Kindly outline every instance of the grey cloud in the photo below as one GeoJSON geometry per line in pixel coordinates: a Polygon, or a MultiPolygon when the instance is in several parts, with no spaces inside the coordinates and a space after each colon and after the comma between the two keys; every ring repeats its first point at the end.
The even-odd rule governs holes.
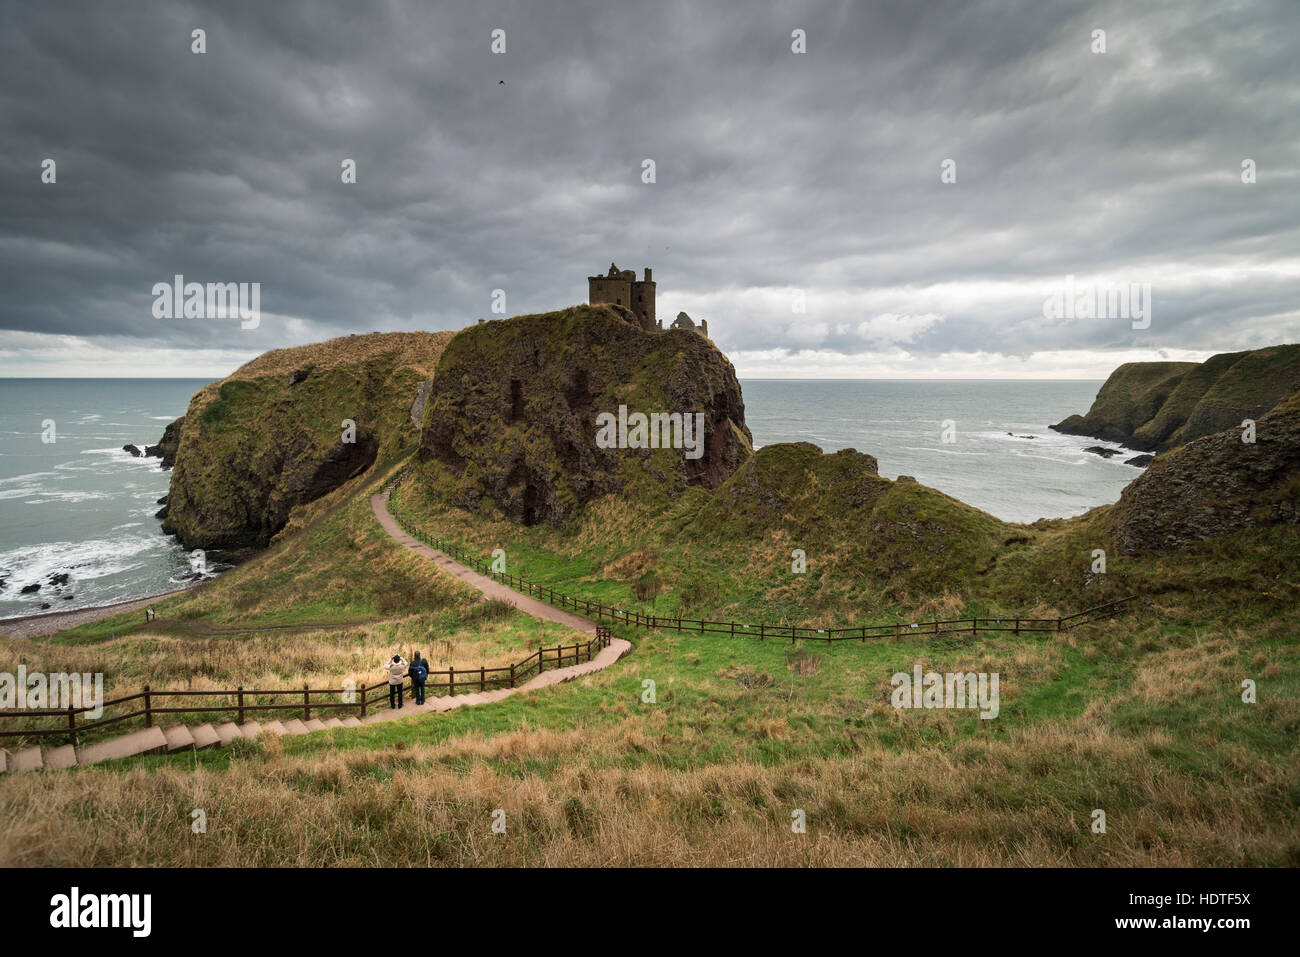
{"type": "Polygon", "coordinates": [[[1300,261],[1299,114],[1300,9],[1292,2],[1052,3],[989,0],[983,3],[477,3],[6,4],[0,17],[0,209],[0,332],[44,332],[178,348],[257,350],[370,329],[458,328],[487,313],[493,288],[506,289],[510,313],[555,308],[585,299],[585,276],[608,265],[655,267],[662,313],[707,302],[713,335],[725,349],[827,348],[850,354],[883,347],[855,331],[883,314],[942,315],[898,343],[912,354],[1157,347],[1237,349],[1300,335],[1300,274],[1280,267],[1300,261]],[[1158,320],[1145,332],[1106,322],[1048,322],[1038,315],[1040,285],[1072,274],[1178,278],[1157,292],[1158,320]],[[304,323],[269,320],[248,333],[215,322],[154,320],[150,288],[178,273],[197,281],[261,281],[263,311],[304,323]],[[785,287],[807,288],[811,313],[797,319],[779,307],[785,287]],[[1237,173],[1245,156],[1259,162],[1259,184],[1243,187],[1237,173]],[[58,160],[58,185],[39,183],[39,161],[58,160]],[[1108,54],[1088,52],[1092,28],[1107,29],[1108,54]],[[343,157],[358,161],[358,184],[338,182],[343,157]],[[790,54],[790,30],[807,30],[809,53],[790,54]],[[958,184],[939,183],[940,160],[957,160],[958,184]],[[208,54],[189,53],[192,28],[207,30],[208,54]],[[489,32],[507,30],[508,54],[489,53],[489,32]],[[656,185],[638,182],[644,157],[658,162],[656,185]],[[961,294],[935,297],[936,284],[954,284],[961,294]]]}

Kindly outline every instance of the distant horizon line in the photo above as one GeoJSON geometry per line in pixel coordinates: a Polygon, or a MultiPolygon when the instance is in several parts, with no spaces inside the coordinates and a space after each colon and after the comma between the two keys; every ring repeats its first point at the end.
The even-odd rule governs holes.
{"type": "MultiPolygon", "coordinates": [[[[1058,378],[998,376],[964,377],[957,376],[899,377],[773,377],[737,376],[737,381],[790,382],[928,381],[970,381],[1079,382],[1105,381],[1104,378],[1086,377],[1062,377],[1058,378]]],[[[215,377],[194,375],[190,376],[131,376],[0,376],[0,381],[192,381],[196,380],[219,381],[230,376],[215,377]]]]}

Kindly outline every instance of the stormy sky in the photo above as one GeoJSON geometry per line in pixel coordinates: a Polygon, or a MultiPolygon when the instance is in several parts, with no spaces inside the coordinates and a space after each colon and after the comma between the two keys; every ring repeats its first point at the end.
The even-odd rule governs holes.
{"type": "Polygon", "coordinates": [[[1101,377],[1128,359],[1188,358],[1300,339],[1300,9],[1296,0],[1137,2],[624,2],[324,3],[320,2],[96,3],[0,3],[0,375],[223,375],[263,350],[367,331],[456,329],[492,314],[493,290],[504,290],[506,314],[545,311],[587,300],[586,277],[609,268],[654,268],[660,318],[704,318],[742,377],[1101,377]],[[261,283],[261,323],[244,330],[237,319],[155,317],[153,287],[180,274],[188,281],[261,283]],[[1150,285],[1150,322],[1043,314],[1071,275],[1075,290],[1150,285]],[[342,183],[343,160],[356,161],[356,183],[342,183]],[[505,30],[505,53],[492,53],[493,30],[505,30]],[[55,183],[41,182],[44,160],[55,160],[55,183]],[[206,53],[193,53],[193,30],[205,31],[206,53]],[[643,183],[644,160],[655,160],[655,183],[643,183]],[[1253,160],[1256,182],[1243,183],[1244,161],[1253,160]]]}

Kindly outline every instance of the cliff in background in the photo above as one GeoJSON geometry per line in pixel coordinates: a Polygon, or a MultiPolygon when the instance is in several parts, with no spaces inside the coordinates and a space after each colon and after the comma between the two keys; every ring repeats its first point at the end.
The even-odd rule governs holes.
{"type": "Polygon", "coordinates": [[[731,363],[708,339],[688,330],[644,331],[629,311],[613,305],[579,306],[554,313],[524,316],[480,324],[462,331],[442,353],[426,408],[420,456],[441,469],[438,485],[449,502],[474,512],[486,498],[517,523],[561,525],[584,504],[616,491],[656,498],[691,486],[720,487],[750,453],[752,440],[745,423],[740,389],[731,363]],[[688,459],[680,449],[601,449],[596,442],[597,416],[605,411],[616,415],[621,404],[630,412],[704,413],[703,455],[688,459]]]}
{"type": "Polygon", "coordinates": [[[218,383],[210,384],[195,394],[182,421],[168,495],[163,531],[177,536],[186,547],[241,549],[265,547],[286,523],[293,508],[325,495],[369,468],[377,459],[414,444],[418,436],[410,417],[419,382],[429,379],[443,348],[455,333],[386,333],[344,337],[308,346],[267,352],[218,383]],[[344,419],[355,421],[354,441],[344,441],[344,419]]]}
{"type": "Polygon", "coordinates": [[[1202,363],[1165,362],[1129,363],[1120,366],[1106,381],[1086,416],[1073,415],[1050,428],[1062,433],[1089,436],[1116,442],[1144,451],[1163,452],[1212,433],[1239,426],[1244,418],[1259,419],[1290,393],[1300,388],[1300,345],[1292,344],[1213,356],[1202,363]]]}

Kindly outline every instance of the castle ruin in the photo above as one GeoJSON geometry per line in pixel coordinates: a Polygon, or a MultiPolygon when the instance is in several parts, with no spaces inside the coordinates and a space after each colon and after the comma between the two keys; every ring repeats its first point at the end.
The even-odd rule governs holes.
{"type": "MultiPolygon", "coordinates": [[[[606,303],[621,306],[632,312],[643,330],[664,332],[663,320],[656,320],[656,286],[649,266],[644,269],[645,279],[638,281],[634,270],[620,270],[612,261],[608,273],[603,276],[589,276],[589,304],[606,303]]],[[[708,320],[701,320],[698,325],[684,312],[680,312],[669,328],[673,330],[692,330],[708,339],[708,320]]]]}
{"type": "Polygon", "coordinates": [[[655,312],[655,283],[652,279],[652,270],[646,266],[644,280],[638,281],[634,270],[620,270],[612,262],[607,276],[588,276],[589,290],[589,304],[610,303],[626,307],[634,313],[643,329],[652,330],[657,328],[655,312]]]}
{"type": "Polygon", "coordinates": [[[707,320],[701,320],[698,326],[696,324],[688,314],[683,311],[678,313],[677,317],[669,328],[676,329],[683,329],[696,331],[707,338],[708,336],[708,327],[707,320]]]}

